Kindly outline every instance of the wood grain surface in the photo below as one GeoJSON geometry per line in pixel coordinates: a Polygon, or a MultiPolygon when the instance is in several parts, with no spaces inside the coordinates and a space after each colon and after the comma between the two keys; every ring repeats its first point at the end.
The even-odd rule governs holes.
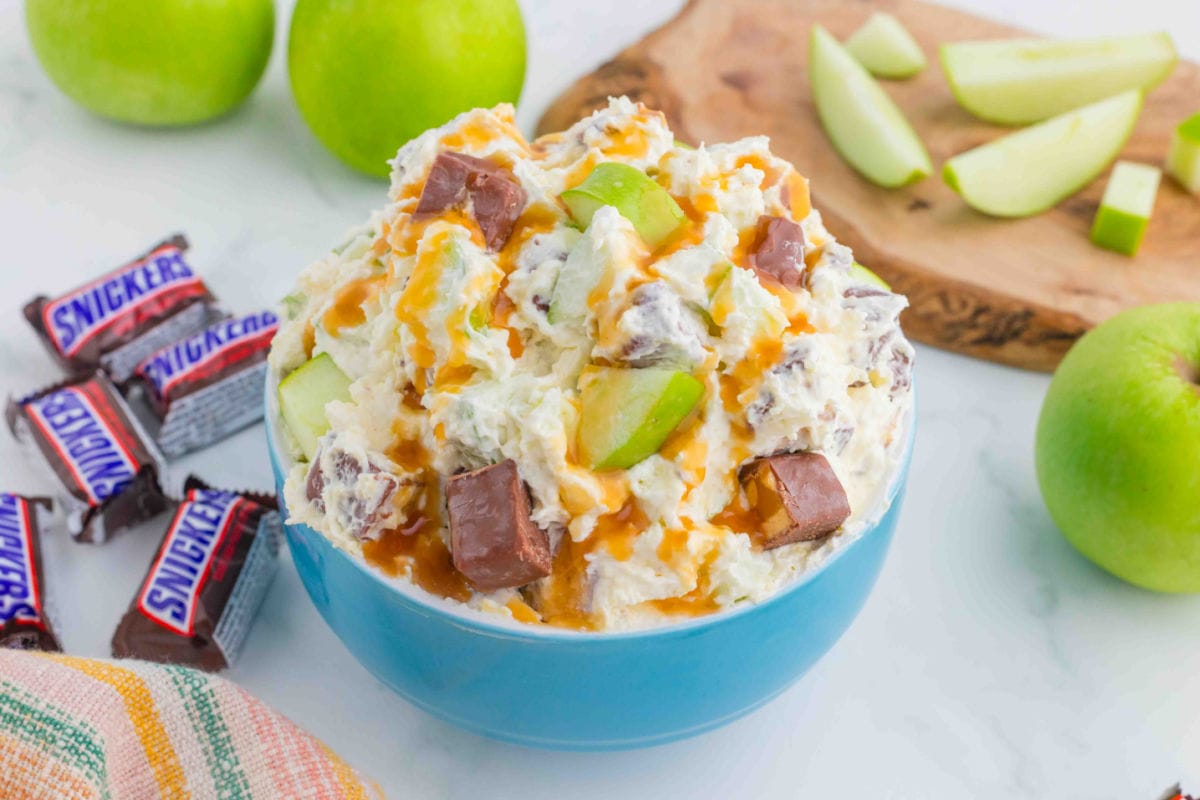
{"type": "MultiPolygon", "coordinates": [[[[1133,259],[1096,248],[1087,238],[1107,177],[1107,172],[1080,193],[1045,214],[1022,220],[999,220],[974,212],[935,175],[902,190],[885,190],[868,183],[838,157],[817,121],[807,77],[807,40],[812,23],[824,24],[838,39],[847,37],[875,10],[889,10],[905,24],[926,52],[931,65],[913,80],[883,82],[929,148],[937,172],[947,157],[995,138],[1006,130],[975,119],[955,103],[937,61],[936,45],[949,41],[1026,35],[1003,24],[916,0],[692,0],[676,18],[578,82],[550,106],[540,123],[541,132],[563,129],[613,95],[624,94],[665,112],[679,138],[692,143],[726,141],[753,134],[769,134],[774,151],[794,162],[811,181],[814,200],[833,233],[912,302],[903,322],[910,336],[923,342],[977,357],[1033,369],[1052,370],[1078,335],[1122,309],[1140,304],[1200,299],[1200,201],[1165,177],[1143,247],[1133,259]]],[[[1200,67],[1182,61],[1168,80],[1151,93],[1122,158],[1162,165],[1173,127],[1200,108],[1200,67]]]]}

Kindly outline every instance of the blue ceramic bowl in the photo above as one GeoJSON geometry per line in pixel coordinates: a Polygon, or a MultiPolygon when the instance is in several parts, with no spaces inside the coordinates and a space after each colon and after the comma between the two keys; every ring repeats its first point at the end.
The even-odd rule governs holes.
{"type": "MultiPolygon", "coordinates": [[[[871,528],[816,569],[763,603],[679,624],[634,633],[590,634],[520,625],[461,609],[388,577],[339,549],[307,525],[284,525],[296,570],[318,610],[346,646],[368,670],[412,704],[449,723],[492,738],[539,748],[586,750],[634,748],[669,742],[716,728],[756,709],[794,683],[831,648],[855,618],[876,580],[896,527],[912,443],[910,434],[902,467],[887,494],[888,508],[871,528]]],[[[267,382],[267,426],[273,469],[281,492],[289,457],[279,442],[274,381],[267,382]]]]}

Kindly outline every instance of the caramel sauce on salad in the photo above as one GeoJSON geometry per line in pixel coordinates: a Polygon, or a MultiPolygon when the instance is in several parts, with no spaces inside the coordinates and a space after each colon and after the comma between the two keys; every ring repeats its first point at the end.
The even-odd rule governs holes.
{"type": "Polygon", "coordinates": [[[434,595],[463,602],[471,598],[472,590],[465,577],[454,567],[450,551],[442,539],[440,532],[442,527],[440,490],[435,480],[426,484],[421,503],[403,527],[386,530],[378,539],[363,541],[363,554],[366,561],[391,576],[408,575],[417,586],[434,595]]]}
{"type": "Polygon", "coordinates": [[[366,312],[364,306],[377,298],[386,279],[386,273],[380,273],[349,282],[338,291],[332,304],[322,317],[322,326],[330,333],[336,335],[343,330],[360,326],[366,321],[366,312]]]}

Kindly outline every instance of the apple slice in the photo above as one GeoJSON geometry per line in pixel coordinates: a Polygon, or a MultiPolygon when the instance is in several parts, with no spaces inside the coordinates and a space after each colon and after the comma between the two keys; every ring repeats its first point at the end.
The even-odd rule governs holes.
{"type": "Polygon", "coordinates": [[[1117,155],[1132,131],[1142,104],[1142,95],[1137,89],[1067,113],[1003,137],[953,157],[944,164],[943,178],[971,207],[990,215],[1004,217],[1024,217],[1049,209],[1093,180],[1117,155]]]}
{"type": "Polygon", "coordinates": [[[329,402],[349,400],[350,379],[341,371],[326,352],[311,359],[289,374],[279,385],[278,392],[281,416],[308,461],[315,456],[318,441],[330,428],[324,409],[329,402]]]}
{"type": "Polygon", "coordinates": [[[876,12],[853,34],[845,42],[845,48],[872,74],[883,78],[902,79],[911,77],[922,71],[927,65],[926,59],[918,43],[895,17],[885,12],[876,12]]]}
{"type": "Polygon", "coordinates": [[[1162,173],[1156,167],[1119,160],[1114,167],[1097,213],[1091,233],[1091,240],[1097,245],[1130,256],[1135,255],[1139,248],[1151,215],[1162,173]]]}
{"type": "Polygon", "coordinates": [[[1179,125],[1173,133],[1167,165],[1167,171],[1189,192],[1200,193],[1200,113],[1197,113],[1179,125]]]}
{"type": "Polygon", "coordinates": [[[941,62],[951,89],[959,104],[979,118],[1000,124],[1017,125],[1040,121],[1130,89],[1148,90],[1166,78],[1178,59],[1171,37],[1162,33],[1068,41],[1025,39],[962,42],[943,45],[940,50],[941,62]]]}
{"type": "Polygon", "coordinates": [[[573,218],[585,230],[596,211],[607,205],[615,207],[620,214],[631,222],[638,233],[651,249],[657,248],[682,226],[687,216],[666,190],[643,172],[629,165],[615,162],[605,162],[596,166],[580,185],[562,193],[561,197],[573,218]]]}
{"type": "Polygon", "coordinates": [[[592,470],[624,469],[635,465],[656,452],[675,429],[693,410],[704,393],[704,384],[687,372],[655,368],[631,369],[590,366],[585,368],[579,380],[581,409],[577,440],[579,456],[583,464],[592,470]]]}
{"type": "Polygon", "coordinates": [[[850,269],[850,274],[863,282],[872,284],[891,292],[891,286],[873,271],[857,262],[853,262],[850,269]]]}
{"type": "Polygon", "coordinates": [[[902,186],[924,178],[932,172],[932,166],[927,152],[901,111],[861,64],[820,25],[812,29],[809,53],[809,69],[814,102],[821,122],[835,148],[846,161],[866,178],[879,185],[890,188],[902,186]]]}

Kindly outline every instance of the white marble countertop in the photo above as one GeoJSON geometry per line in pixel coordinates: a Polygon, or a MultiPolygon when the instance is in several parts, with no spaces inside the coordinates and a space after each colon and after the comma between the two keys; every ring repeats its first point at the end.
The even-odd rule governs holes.
{"type": "MultiPolygon", "coordinates": [[[[655,798],[681,797],[1154,798],[1176,779],[1200,793],[1200,598],[1156,596],[1124,585],[1083,561],[1056,533],[1041,503],[1033,475],[1032,433],[1047,378],[920,348],[918,441],[900,529],[876,590],[850,632],[802,682],[749,718],[693,740],[645,751],[610,754],[545,753],[489,742],[435,721],[394,696],[361,668],[320,620],[286,558],[232,678],[319,736],[398,797],[655,798]]],[[[313,140],[294,110],[284,70],[286,12],[268,75],[249,103],[227,120],[183,131],[146,131],[106,123],[72,106],[43,76],[25,39],[19,2],[0,2],[0,237],[8,253],[0,270],[6,307],[0,317],[0,392],[28,391],[60,374],[21,318],[19,305],[41,290],[62,290],[140,251],[166,232],[184,229],[194,244],[191,261],[234,310],[253,310],[284,294],[297,270],[328,248],[347,227],[384,202],[384,184],[352,175],[313,140]]],[[[574,0],[526,0],[531,56],[521,121],[530,130],[545,104],[572,79],[670,15],[680,3],[642,0],[587,4],[574,0]]],[[[104,657],[115,625],[147,566],[161,525],[151,525],[101,547],[83,547],[57,536],[48,544],[49,585],[56,598],[58,627],[70,652],[104,657]]],[[[1200,5],[1194,0],[956,0],[958,4],[1052,34],[1079,35],[1168,28],[1185,54],[1200,60],[1200,5]]],[[[261,427],[178,463],[222,484],[268,486],[270,479],[261,427]]],[[[46,490],[9,443],[0,443],[0,486],[13,491],[46,490]]]]}

